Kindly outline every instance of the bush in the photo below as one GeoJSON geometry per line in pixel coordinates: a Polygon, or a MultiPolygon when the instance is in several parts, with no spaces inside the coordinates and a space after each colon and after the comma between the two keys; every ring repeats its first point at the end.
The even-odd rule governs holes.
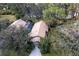
{"type": "Polygon", "coordinates": [[[0,31],[7,28],[10,24],[9,20],[7,19],[0,19],[0,31]]]}
{"type": "Polygon", "coordinates": [[[47,4],[49,5],[45,7],[48,7],[44,9],[43,12],[43,18],[48,20],[51,19],[49,20],[58,19],[64,19],[62,18],[66,16],[65,11],[66,10],[62,8],[57,5],[53,4],[47,4]]]}
{"type": "Polygon", "coordinates": [[[8,30],[1,31],[0,36],[0,48],[2,51],[2,55],[22,55],[20,56],[25,55],[29,55],[29,54],[33,48],[33,44],[29,41],[28,35],[28,31],[24,29],[19,30],[21,31],[15,32],[11,30],[7,29],[8,30]],[[2,42],[2,43],[1,44],[1,42],[2,42]]]}
{"type": "Polygon", "coordinates": [[[73,56],[71,55],[75,56],[79,55],[78,51],[79,53],[79,47],[78,49],[79,43],[78,45],[78,40],[73,40],[68,37],[64,34],[58,31],[58,29],[54,28],[50,30],[48,35],[45,39],[41,39],[40,47],[42,55],[48,56],[46,55],[51,56],[73,56]]]}

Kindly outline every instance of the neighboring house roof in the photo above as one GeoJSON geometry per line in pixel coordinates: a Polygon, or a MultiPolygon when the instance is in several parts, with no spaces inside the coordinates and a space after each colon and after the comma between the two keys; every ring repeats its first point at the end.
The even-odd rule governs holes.
{"type": "Polygon", "coordinates": [[[31,30],[33,26],[33,24],[32,23],[28,21],[26,22],[21,19],[17,20],[11,24],[8,28],[11,30],[11,29],[14,30],[18,30],[22,27],[30,31],[31,31],[31,30]]]}
{"type": "Polygon", "coordinates": [[[45,37],[47,30],[48,32],[48,27],[45,22],[41,20],[41,21],[35,23],[32,29],[30,35],[29,33],[30,37],[40,36],[38,37],[45,37]]]}
{"type": "Polygon", "coordinates": [[[17,28],[22,27],[24,27],[26,24],[26,22],[20,19],[18,20],[17,20],[10,25],[11,26],[16,26],[17,28]]]}

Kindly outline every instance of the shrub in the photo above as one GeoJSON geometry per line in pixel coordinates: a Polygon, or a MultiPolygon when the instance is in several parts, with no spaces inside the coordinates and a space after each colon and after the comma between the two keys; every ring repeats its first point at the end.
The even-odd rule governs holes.
{"type": "Polygon", "coordinates": [[[28,35],[28,31],[24,29],[18,30],[20,31],[15,32],[11,30],[7,29],[8,30],[1,31],[0,36],[0,49],[2,49],[2,55],[29,55],[29,54],[31,51],[33,47],[33,45],[29,40],[28,35]],[[1,44],[1,42],[2,42],[2,43],[1,44]]]}
{"type": "Polygon", "coordinates": [[[10,23],[8,19],[0,19],[0,31],[7,28],[8,27],[10,23]]]}

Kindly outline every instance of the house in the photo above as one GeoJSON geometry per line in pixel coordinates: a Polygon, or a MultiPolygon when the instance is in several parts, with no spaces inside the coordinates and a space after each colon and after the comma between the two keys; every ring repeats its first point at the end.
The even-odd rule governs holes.
{"type": "Polygon", "coordinates": [[[35,23],[29,35],[31,37],[40,37],[44,38],[46,35],[48,31],[48,27],[45,22],[41,20],[41,21],[35,23]]]}
{"type": "Polygon", "coordinates": [[[38,49],[39,46],[40,38],[44,38],[46,35],[48,31],[48,27],[45,22],[41,20],[41,21],[35,23],[30,33],[29,34],[30,37],[32,37],[31,41],[32,41],[35,47],[34,49],[29,56],[41,56],[41,53],[39,47],[38,49]]]}

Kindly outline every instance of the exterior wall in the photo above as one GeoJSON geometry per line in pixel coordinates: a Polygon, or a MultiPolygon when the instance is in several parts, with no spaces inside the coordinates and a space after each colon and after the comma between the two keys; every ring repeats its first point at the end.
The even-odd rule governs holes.
{"type": "Polygon", "coordinates": [[[35,23],[31,31],[30,36],[35,37],[33,36],[38,36],[40,25],[37,23],[39,22],[35,23]]]}
{"type": "Polygon", "coordinates": [[[48,28],[44,21],[40,21],[36,23],[35,23],[30,34],[31,37],[38,36],[43,37],[44,38],[46,34],[46,31],[48,31],[48,28]]]}
{"type": "Polygon", "coordinates": [[[43,22],[41,22],[40,29],[39,28],[39,33],[38,33],[40,37],[43,37],[43,39],[46,35],[46,31],[48,31],[47,25],[43,22]]]}
{"type": "Polygon", "coordinates": [[[40,42],[40,37],[36,37],[30,40],[33,42],[40,42]]]}

